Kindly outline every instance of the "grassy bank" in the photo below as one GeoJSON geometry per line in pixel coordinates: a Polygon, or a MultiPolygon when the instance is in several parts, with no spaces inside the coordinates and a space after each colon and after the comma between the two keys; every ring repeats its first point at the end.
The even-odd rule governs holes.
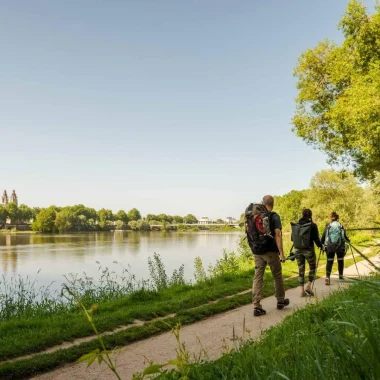
{"type": "MultiPolygon", "coordinates": [[[[237,295],[235,294],[250,288],[254,271],[252,257],[244,241],[239,245],[238,252],[225,252],[214,266],[205,271],[199,258],[195,263],[196,283],[185,283],[181,277],[181,268],[170,277],[166,275],[163,265],[156,256],[150,263],[152,278],[150,282],[139,283],[140,288],[134,287],[129,283],[116,286],[111,277],[105,283],[104,287],[100,290],[93,284],[83,286],[84,278],[77,282],[77,291],[88,308],[95,303],[100,303],[95,315],[95,322],[100,332],[111,330],[122,325],[131,324],[135,318],[146,322],[143,326],[136,326],[105,337],[109,349],[170,329],[170,325],[177,323],[188,324],[251,302],[251,294],[237,295]],[[152,319],[159,317],[164,317],[174,313],[176,317],[166,317],[165,321],[152,319]],[[228,300],[222,298],[232,295],[228,300]],[[216,303],[209,303],[218,300],[216,303]]],[[[60,300],[54,300],[54,304],[43,300],[38,304],[24,304],[8,301],[3,308],[8,313],[3,313],[0,328],[1,343],[0,348],[0,361],[38,352],[66,341],[92,335],[92,330],[78,309],[72,303],[65,304],[60,300]]],[[[37,372],[46,371],[63,363],[73,361],[83,354],[98,347],[98,342],[93,340],[70,348],[52,353],[40,355],[33,358],[0,365],[0,375],[9,378],[25,377],[37,372]]],[[[295,262],[287,262],[283,267],[284,278],[288,278],[297,274],[297,266],[295,262]]],[[[274,291],[269,270],[267,270],[263,297],[271,295],[274,291]]],[[[298,285],[297,277],[286,281],[286,287],[294,287],[298,285]]],[[[325,263],[325,256],[321,256],[320,266],[325,263]]],[[[324,275],[323,268],[317,274],[324,275]]],[[[353,263],[352,259],[345,264],[353,263]]]]}
{"type": "MultiPolygon", "coordinates": [[[[380,344],[380,277],[372,278],[371,283],[360,283],[340,292],[336,293],[314,306],[308,306],[285,319],[283,323],[268,330],[259,342],[248,342],[242,345],[238,351],[228,354],[216,361],[191,366],[188,375],[189,379],[263,379],[307,379],[311,378],[332,379],[378,379],[380,371],[380,344]]],[[[163,380],[173,380],[182,378],[179,373],[174,371],[159,376],[163,380]]]]}

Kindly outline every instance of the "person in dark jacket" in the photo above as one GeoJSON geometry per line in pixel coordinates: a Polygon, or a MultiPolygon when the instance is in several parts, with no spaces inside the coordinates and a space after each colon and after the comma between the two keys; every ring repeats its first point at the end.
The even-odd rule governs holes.
{"type": "MultiPolygon", "coordinates": [[[[335,251],[330,252],[326,252],[327,259],[326,270],[325,284],[330,286],[330,277],[334,261],[335,255],[336,253],[338,265],[339,280],[344,280],[343,274],[344,268],[344,258],[346,254],[346,249],[345,242],[342,242],[342,245],[335,251]]],[[[326,226],[321,239],[323,245],[326,245],[327,239],[327,233],[330,223],[326,225],[326,226]]],[[[332,212],[330,216],[331,223],[339,221],[339,216],[336,212],[332,212]]],[[[343,226],[341,225],[343,232],[344,238],[346,242],[350,242],[350,241],[343,226]]]]}
{"type": "Polygon", "coordinates": [[[298,223],[302,225],[311,222],[310,241],[308,249],[296,249],[295,252],[296,257],[299,271],[299,282],[301,290],[301,297],[309,296],[313,296],[312,285],[316,272],[316,255],[314,247],[314,242],[318,248],[322,249],[322,244],[320,239],[317,225],[312,221],[312,211],[309,209],[304,209],[302,213],[302,217],[298,223]],[[309,267],[308,282],[305,289],[305,266],[307,260],[309,267]]]}

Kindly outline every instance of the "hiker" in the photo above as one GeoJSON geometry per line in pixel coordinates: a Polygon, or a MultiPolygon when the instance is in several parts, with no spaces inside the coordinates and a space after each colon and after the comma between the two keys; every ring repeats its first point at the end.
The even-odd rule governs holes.
{"type": "Polygon", "coordinates": [[[339,222],[339,215],[335,211],[330,214],[331,221],[326,227],[322,236],[321,241],[325,248],[327,257],[326,272],[325,285],[330,285],[330,277],[334,261],[335,253],[337,256],[338,268],[339,276],[339,280],[344,280],[343,274],[344,268],[344,257],[346,253],[345,241],[350,242],[350,240],[347,236],[344,228],[339,222]]]}
{"type": "Polygon", "coordinates": [[[283,251],[282,236],[282,228],[280,216],[276,213],[272,211],[274,206],[274,198],[269,195],[265,195],[261,204],[250,204],[246,210],[245,216],[246,220],[246,231],[248,243],[254,255],[255,265],[255,271],[253,285],[253,301],[254,307],[253,316],[260,316],[267,314],[261,304],[264,275],[266,266],[269,265],[275,282],[275,296],[277,300],[277,309],[281,310],[289,304],[289,299],[285,298],[285,292],[282,274],[282,268],[281,263],[286,261],[283,251]]]}
{"type": "Polygon", "coordinates": [[[303,209],[302,216],[298,223],[291,223],[292,229],[292,233],[291,240],[293,241],[293,245],[295,249],[295,255],[299,271],[299,283],[301,290],[301,297],[310,296],[314,296],[312,289],[312,284],[316,274],[316,255],[314,247],[314,242],[318,248],[322,249],[322,244],[320,239],[317,225],[312,220],[312,211],[309,209],[303,209]],[[305,289],[305,264],[307,260],[309,267],[308,282],[305,289]]]}

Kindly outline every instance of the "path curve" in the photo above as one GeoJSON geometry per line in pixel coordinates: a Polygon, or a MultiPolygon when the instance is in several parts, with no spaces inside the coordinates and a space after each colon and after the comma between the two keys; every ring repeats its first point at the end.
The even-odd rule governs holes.
{"type": "MultiPolygon", "coordinates": [[[[233,335],[237,338],[247,338],[258,339],[263,331],[281,322],[284,318],[295,310],[303,307],[308,303],[315,302],[313,298],[300,298],[298,288],[287,290],[286,295],[291,300],[291,306],[280,311],[276,310],[276,299],[272,296],[262,300],[262,305],[267,311],[267,316],[256,318],[252,317],[252,305],[247,305],[181,328],[181,341],[185,343],[187,349],[192,355],[199,356],[204,349],[207,353],[207,358],[213,360],[219,357],[234,346],[233,335]],[[245,331],[242,330],[245,324],[245,331]]],[[[163,363],[175,358],[176,341],[170,332],[166,332],[159,335],[127,345],[122,349],[117,358],[117,368],[123,380],[131,379],[133,374],[144,369],[147,365],[147,359],[156,363],[163,363]]],[[[115,378],[106,366],[94,364],[89,368],[84,364],[70,364],[47,373],[32,378],[38,380],[83,380],[87,379],[110,380],[115,378]]],[[[339,282],[335,274],[331,280],[331,286],[325,286],[323,277],[315,281],[315,294],[320,299],[326,297],[333,291],[349,285],[345,283],[339,282]]],[[[360,275],[367,275],[372,271],[367,261],[361,261],[358,265],[360,275]]],[[[345,277],[357,277],[356,268],[353,264],[345,270],[345,277]]],[[[378,255],[373,261],[380,265],[380,259],[378,255]]]]}

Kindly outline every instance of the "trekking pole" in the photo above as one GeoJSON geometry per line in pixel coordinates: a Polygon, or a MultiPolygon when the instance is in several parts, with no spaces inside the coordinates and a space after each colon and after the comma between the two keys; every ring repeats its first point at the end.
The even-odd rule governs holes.
{"type": "Polygon", "coordinates": [[[359,278],[360,276],[356,260],[353,252],[352,246],[349,242],[349,245],[353,258],[356,268],[357,272],[359,278]]]}
{"type": "Polygon", "coordinates": [[[316,266],[314,277],[312,284],[311,290],[313,290],[315,281],[316,279],[318,267],[319,265],[320,257],[322,253],[322,249],[320,249],[320,250],[316,266]]]}

